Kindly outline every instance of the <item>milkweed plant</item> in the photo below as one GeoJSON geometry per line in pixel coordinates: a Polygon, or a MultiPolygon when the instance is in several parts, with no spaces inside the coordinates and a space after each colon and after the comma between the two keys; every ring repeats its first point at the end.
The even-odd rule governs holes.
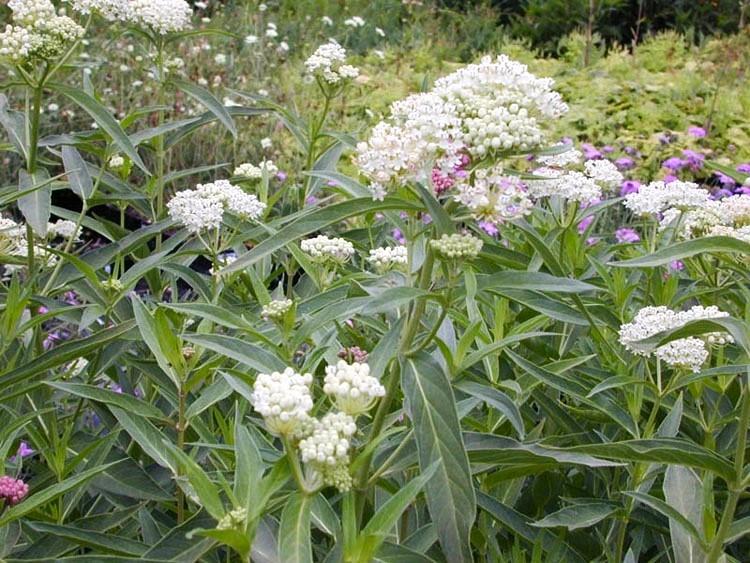
{"type": "Polygon", "coordinates": [[[181,72],[180,48],[217,31],[196,27],[192,6],[182,0],[9,0],[10,20],[0,34],[2,150],[15,155],[17,184],[0,191],[0,355],[0,557],[6,560],[335,562],[608,561],[741,562],[750,553],[750,461],[747,456],[750,421],[750,268],[750,184],[747,173],[724,168],[736,189],[718,198],[711,188],[675,178],[626,185],[623,165],[551,133],[569,108],[553,82],[501,53],[454,69],[393,104],[373,127],[365,120],[356,132],[337,130],[333,110],[362,87],[361,70],[342,44],[326,39],[298,68],[308,89],[288,108],[248,89],[232,89],[233,104],[181,72]],[[205,127],[233,136],[262,116],[277,120],[297,158],[292,183],[271,159],[209,166],[176,170],[170,154],[205,127]],[[147,63],[157,103],[116,114],[103,102],[79,56],[94,29],[129,37],[147,63]],[[71,104],[92,119],[88,130],[46,132],[41,114],[52,99],[71,104]],[[187,118],[174,114],[174,98],[192,100],[202,111],[187,118]]]}

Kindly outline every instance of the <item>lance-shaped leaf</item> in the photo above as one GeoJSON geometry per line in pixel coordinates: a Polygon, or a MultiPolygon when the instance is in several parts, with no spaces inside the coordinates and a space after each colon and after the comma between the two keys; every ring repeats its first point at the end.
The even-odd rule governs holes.
{"type": "Polygon", "coordinates": [[[237,137],[237,131],[234,123],[232,117],[222,103],[208,90],[202,87],[192,83],[180,80],[172,79],[172,83],[179,89],[205,107],[221,122],[223,126],[229,130],[233,137],[237,137]]]}
{"type": "Polygon", "coordinates": [[[19,170],[18,192],[24,192],[31,191],[18,199],[18,207],[29,225],[33,228],[37,235],[43,237],[47,235],[48,223],[51,213],[51,188],[48,183],[49,175],[45,169],[38,169],[34,174],[30,174],[24,169],[19,170]]]}
{"type": "Polygon", "coordinates": [[[89,199],[93,193],[93,182],[88,167],[78,151],[72,146],[66,145],[62,147],[62,157],[64,168],[68,177],[69,183],[71,188],[79,197],[85,201],[89,199]]]}
{"type": "Polygon", "coordinates": [[[310,532],[312,498],[301,493],[294,493],[288,499],[282,512],[278,537],[278,545],[279,559],[285,563],[312,563],[312,550],[310,532]]]}
{"type": "Polygon", "coordinates": [[[421,353],[413,357],[402,359],[401,380],[408,414],[413,423],[420,467],[423,473],[436,464],[436,471],[425,487],[429,511],[438,532],[438,536],[446,558],[454,562],[472,561],[472,553],[468,537],[476,515],[476,499],[468,459],[462,437],[455,399],[449,379],[441,366],[427,354],[421,353]]]}
{"type": "Polygon", "coordinates": [[[715,237],[706,237],[680,242],[657,251],[649,255],[617,262],[611,262],[610,266],[633,268],[653,267],[666,265],[673,261],[689,258],[700,254],[719,253],[741,254],[750,255],[750,243],[731,237],[717,236],[715,237]]]}
{"type": "Polygon", "coordinates": [[[585,502],[568,506],[548,515],[531,525],[536,527],[543,528],[565,527],[570,530],[589,527],[603,520],[616,512],[617,506],[611,503],[597,502],[585,502]]]}

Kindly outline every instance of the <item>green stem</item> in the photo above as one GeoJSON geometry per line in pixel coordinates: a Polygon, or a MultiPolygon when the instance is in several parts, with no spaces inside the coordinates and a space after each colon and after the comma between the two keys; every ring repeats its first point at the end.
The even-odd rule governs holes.
{"type": "MultiPolygon", "coordinates": [[[[154,216],[153,220],[155,224],[162,216],[164,209],[164,195],[165,149],[164,134],[159,134],[154,138],[155,152],[156,175],[155,179],[156,205],[153,211],[154,216]]],[[[163,76],[164,70],[164,55],[162,41],[157,44],[157,54],[156,61],[158,74],[160,82],[158,90],[157,101],[158,110],[157,111],[157,128],[160,128],[164,122],[164,112],[161,108],[164,104],[165,81],[163,76]]],[[[156,239],[156,252],[161,251],[162,237],[162,233],[158,232],[156,239]]]]}
{"type": "Polygon", "coordinates": [[[707,559],[708,563],[717,563],[723,552],[724,543],[733,521],[737,505],[744,488],[743,483],[743,476],[745,457],[745,453],[747,446],[748,427],[750,426],[750,372],[746,377],[745,386],[741,389],[742,395],[741,399],[742,403],[737,436],[737,440],[734,465],[735,477],[729,485],[729,496],[717,532],[710,546],[707,559]]]}
{"type": "MultiPolygon", "coordinates": [[[[185,441],[186,421],[185,415],[186,407],[186,394],[183,386],[181,384],[178,394],[178,418],[176,430],[177,430],[177,448],[182,451],[184,450],[185,441]]],[[[184,522],[185,516],[185,502],[184,493],[179,485],[176,489],[177,515],[177,523],[180,524],[184,522]]],[[[181,471],[178,469],[178,477],[181,477],[181,471]]]]}
{"type": "Polygon", "coordinates": [[[300,491],[305,495],[310,495],[316,491],[309,487],[305,478],[299,459],[293,446],[288,437],[282,437],[282,441],[291,467],[293,476],[300,491]]]}

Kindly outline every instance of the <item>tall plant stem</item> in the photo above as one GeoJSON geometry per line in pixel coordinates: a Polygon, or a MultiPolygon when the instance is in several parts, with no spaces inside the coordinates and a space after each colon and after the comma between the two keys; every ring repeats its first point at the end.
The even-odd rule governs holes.
{"type": "MultiPolygon", "coordinates": [[[[154,139],[155,147],[155,155],[156,175],[155,180],[156,203],[154,211],[153,221],[156,222],[161,218],[164,210],[164,192],[165,184],[164,180],[165,166],[165,142],[163,133],[159,133],[154,139]]],[[[159,106],[157,113],[157,129],[163,125],[164,121],[164,112],[161,107],[165,102],[164,92],[165,88],[164,72],[164,53],[162,41],[157,44],[157,56],[156,61],[158,74],[160,81],[158,92],[157,106],[159,106]]],[[[156,252],[160,251],[162,242],[162,233],[158,232],[156,239],[156,252]]]]}
{"type": "MultiPolygon", "coordinates": [[[[386,378],[386,393],[380,401],[374,416],[369,435],[368,441],[375,440],[382,430],[393,398],[398,388],[398,363],[394,361],[386,378]]],[[[426,299],[419,299],[413,307],[403,331],[399,346],[399,353],[403,354],[410,350],[421,323],[421,318],[424,314],[426,305],[426,299]]],[[[357,525],[361,523],[364,510],[365,498],[365,489],[367,485],[370,466],[372,461],[373,453],[369,453],[364,460],[354,482],[358,490],[356,509],[357,525]]],[[[428,244],[424,262],[421,269],[418,285],[421,289],[427,289],[430,285],[434,263],[434,255],[428,244]]]]}
{"type": "MultiPolygon", "coordinates": [[[[177,430],[177,447],[180,451],[184,451],[186,424],[185,414],[186,408],[186,393],[182,383],[178,392],[178,418],[176,430],[177,430]]],[[[184,508],[185,502],[184,494],[179,484],[176,489],[177,519],[177,523],[180,524],[184,522],[185,517],[184,508]]],[[[182,472],[178,469],[178,478],[182,476],[182,472]]]]}
{"type": "Polygon", "coordinates": [[[750,423],[750,372],[745,377],[745,384],[742,389],[741,403],[742,403],[738,429],[734,464],[735,476],[732,482],[728,483],[729,491],[727,502],[716,535],[711,543],[707,558],[708,563],[716,563],[723,554],[723,546],[732,524],[739,499],[746,485],[743,481],[745,458],[745,452],[747,447],[748,427],[750,423]]]}

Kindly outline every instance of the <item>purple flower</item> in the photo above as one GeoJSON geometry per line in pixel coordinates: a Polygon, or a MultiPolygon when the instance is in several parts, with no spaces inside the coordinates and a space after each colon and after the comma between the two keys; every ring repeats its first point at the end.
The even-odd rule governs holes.
{"type": "Polygon", "coordinates": [[[735,189],[735,194],[739,194],[750,195],[750,186],[744,186],[744,185],[735,189]]]}
{"type": "Polygon", "coordinates": [[[22,459],[34,454],[35,452],[29,445],[26,441],[21,441],[16,455],[12,456],[10,459],[11,462],[15,462],[19,457],[22,459]]]}
{"type": "Polygon", "coordinates": [[[592,144],[588,143],[582,143],[581,147],[585,160],[592,160],[599,159],[603,158],[603,153],[596,149],[592,144]]]}
{"type": "Polygon", "coordinates": [[[638,152],[636,148],[630,146],[626,146],[623,150],[625,153],[631,156],[638,156],[638,152]]]}
{"type": "Polygon", "coordinates": [[[718,200],[733,195],[733,192],[730,190],[725,188],[721,188],[713,193],[711,196],[711,199],[718,200]]]}
{"type": "Polygon", "coordinates": [[[334,187],[339,185],[338,184],[335,180],[328,180],[326,183],[327,187],[328,186],[334,187]]]}
{"type": "Polygon", "coordinates": [[[629,170],[635,167],[635,162],[632,158],[628,157],[620,157],[614,161],[615,166],[621,171],[629,170]]]}
{"type": "Polygon", "coordinates": [[[396,229],[393,229],[392,234],[393,238],[400,244],[406,244],[406,240],[402,232],[398,228],[394,228],[396,229]]]}
{"type": "Polygon", "coordinates": [[[595,218],[593,214],[586,217],[580,221],[577,227],[580,234],[583,234],[593,222],[595,218]]]}
{"type": "Polygon", "coordinates": [[[665,133],[659,136],[659,142],[663,145],[670,144],[675,141],[677,140],[677,135],[676,135],[672,133],[665,133]]]}
{"type": "Polygon", "coordinates": [[[615,151],[614,147],[610,145],[604,145],[606,146],[602,147],[602,152],[605,154],[609,154],[615,151]]]}
{"type": "Polygon", "coordinates": [[[669,263],[669,269],[675,271],[679,271],[684,270],[685,266],[683,262],[679,260],[675,260],[669,263]]]}
{"type": "Polygon", "coordinates": [[[60,334],[56,332],[50,332],[43,341],[43,346],[44,350],[49,350],[53,348],[56,343],[62,340],[60,334]]]}
{"type": "Polygon", "coordinates": [[[588,246],[592,246],[599,242],[600,239],[596,238],[598,237],[589,237],[588,239],[587,237],[586,243],[588,246]]]}
{"type": "Polygon", "coordinates": [[[479,221],[478,226],[487,234],[492,237],[496,237],[498,235],[499,231],[497,227],[494,223],[487,221],[479,221]]]}
{"type": "Polygon", "coordinates": [[[687,129],[688,134],[696,138],[703,138],[707,136],[707,132],[703,127],[695,126],[691,126],[687,129]]]}
{"type": "Polygon", "coordinates": [[[737,171],[743,173],[750,173],[750,163],[745,163],[738,165],[736,168],[737,171]]]}
{"type": "Polygon", "coordinates": [[[641,183],[636,180],[625,180],[621,185],[620,196],[623,197],[631,193],[637,193],[641,187],[641,183]]]}
{"type": "Polygon", "coordinates": [[[662,162],[662,167],[668,170],[675,171],[680,170],[687,165],[687,162],[683,160],[678,157],[671,157],[662,162]]]}
{"type": "Polygon", "coordinates": [[[672,174],[668,174],[664,176],[663,181],[667,184],[678,180],[678,177],[672,174]]]}
{"type": "Polygon", "coordinates": [[[305,203],[307,205],[308,205],[312,206],[317,204],[318,200],[314,195],[311,195],[306,198],[305,203]]]}
{"type": "Polygon", "coordinates": [[[48,312],[49,312],[48,308],[44,306],[39,306],[38,311],[39,314],[42,315],[47,313],[48,312]]]}
{"type": "Polygon", "coordinates": [[[688,149],[682,151],[683,156],[685,159],[686,163],[693,172],[697,171],[701,169],[703,165],[705,159],[704,155],[695,151],[688,149]]]}
{"type": "Polygon", "coordinates": [[[615,236],[618,243],[632,243],[639,242],[640,238],[638,234],[634,229],[626,227],[621,227],[615,231],[615,236]]]}
{"type": "Polygon", "coordinates": [[[429,214],[425,213],[422,217],[422,223],[426,225],[431,224],[432,222],[432,218],[429,214]]]}
{"type": "Polygon", "coordinates": [[[714,172],[714,174],[717,178],[724,188],[734,188],[736,185],[736,181],[729,176],[719,171],[714,172]]]}
{"type": "Polygon", "coordinates": [[[280,181],[282,182],[286,180],[288,176],[287,175],[284,171],[278,171],[276,175],[276,178],[280,181]]]}

